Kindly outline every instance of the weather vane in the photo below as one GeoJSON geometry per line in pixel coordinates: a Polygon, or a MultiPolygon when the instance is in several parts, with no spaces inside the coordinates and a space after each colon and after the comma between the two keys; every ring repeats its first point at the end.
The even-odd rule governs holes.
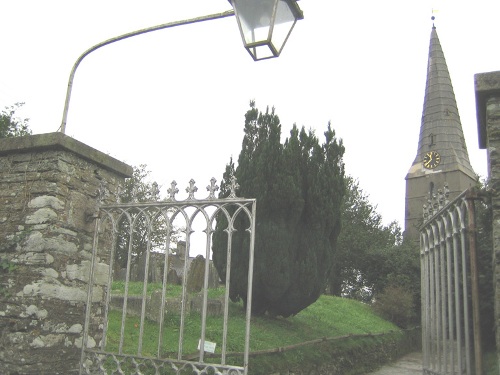
{"type": "Polygon", "coordinates": [[[431,19],[433,22],[433,28],[435,28],[435,26],[434,21],[436,17],[435,18],[434,13],[436,13],[439,11],[435,9],[432,9],[432,14],[431,19]]]}

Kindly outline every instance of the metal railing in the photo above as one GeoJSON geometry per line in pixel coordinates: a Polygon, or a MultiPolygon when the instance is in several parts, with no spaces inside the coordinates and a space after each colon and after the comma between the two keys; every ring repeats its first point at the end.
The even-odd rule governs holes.
{"type": "Polygon", "coordinates": [[[239,375],[248,373],[254,242],[256,203],[255,199],[237,198],[235,192],[237,185],[233,178],[229,198],[217,199],[214,192],[218,189],[213,178],[208,188],[209,197],[198,200],[193,196],[197,190],[193,180],[186,190],[189,195],[185,201],[177,201],[174,196],[178,191],[174,180],[169,191],[169,196],[165,201],[122,203],[101,206],[95,216],[95,231],[92,258],[89,263],[89,287],[80,368],[80,374],[123,374],[127,373],[158,374],[168,373],[217,374],[239,375]],[[243,217],[248,226],[248,282],[245,318],[245,334],[244,343],[237,347],[244,347],[242,363],[237,365],[225,363],[229,345],[228,325],[230,320],[229,299],[231,271],[232,235],[235,230],[233,223],[243,217]],[[222,231],[227,237],[225,280],[221,280],[225,288],[222,306],[223,323],[220,346],[217,346],[220,363],[206,363],[204,354],[214,350],[207,336],[209,265],[212,252],[211,242],[217,220],[228,224],[222,231]],[[188,264],[193,245],[193,236],[196,231],[196,220],[203,222],[201,229],[206,239],[201,242],[204,249],[204,273],[203,286],[200,294],[202,302],[198,351],[195,360],[188,360],[194,356],[184,351],[187,317],[189,313],[187,284],[188,274],[188,264]],[[176,228],[175,221],[182,221],[181,230],[185,237],[185,253],[182,258],[182,290],[177,309],[168,304],[169,288],[168,273],[172,266],[173,255],[169,249],[176,228]],[[158,321],[152,324],[148,316],[148,287],[153,257],[160,260],[162,272],[161,297],[153,308],[158,321]],[[122,304],[118,313],[111,311],[111,293],[116,266],[117,251],[122,251],[122,261],[126,257],[126,264],[123,289],[120,300],[122,304]],[[133,318],[127,305],[132,300],[130,291],[133,281],[134,260],[142,259],[140,276],[141,294],[133,297],[141,304],[140,315],[133,318]],[[152,341],[152,334],[156,342],[154,353],[145,349],[144,341],[152,341]],[[179,322],[175,329],[167,328],[165,323],[168,319],[179,322]],[[177,336],[177,344],[172,345],[172,340],[165,339],[170,335],[177,336]],[[113,328],[115,336],[109,337],[113,328]]]}
{"type": "Polygon", "coordinates": [[[440,375],[445,374],[482,374],[481,343],[479,324],[478,284],[476,254],[475,200],[479,199],[478,192],[474,189],[468,189],[451,202],[447,200],[446,188],[424,206],[424,222],[420,230],[421,268],[422,325],[423,366],[424,374],[440,375]]]}

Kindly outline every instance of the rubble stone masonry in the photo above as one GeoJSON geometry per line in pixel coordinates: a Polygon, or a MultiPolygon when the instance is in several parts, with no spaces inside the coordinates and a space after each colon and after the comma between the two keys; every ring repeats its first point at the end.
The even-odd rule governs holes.
{"type": "MultiPolygon", "coordinates": [[[[119,185],[133,173],[131,167],[61,133],[50,133],[16,138],[0,139],[0,374],[66,374],[77,373],[79,367],[87,292],[87,286],[92,249],[94,226],[93,216],[99,203],[115,203],[119,185]]],[[[97,268],[98,278],[107,279],[107,258],[103,256],[97,268]]],[[[102,287],[96,287],[92,297],[93,303],[102,303],[103,292],[102,287]]],[[[89,337],[89,346],[97,345],[100,337],[89,337]]],[[[91,317],[97,324],[100,317],[91,317]]]]}
{"type": "Polygon", "coordinates": [[[489,73],[475,74],[476,108],[478,123],[479,147],[487,149],[489,188],[491,195],[491,204],[493,212],[493,266],[494,278],[493,282],[495,289],[495,325],[498,363],[500,364],[500,72],[491,72],[489,73]]]}

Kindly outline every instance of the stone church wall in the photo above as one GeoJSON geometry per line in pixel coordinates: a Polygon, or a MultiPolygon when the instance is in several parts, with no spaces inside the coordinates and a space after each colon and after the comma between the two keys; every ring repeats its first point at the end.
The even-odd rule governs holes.
{"type": "MultiPolygon", "coordinates": [[[[104,203],[115,203],[119,184],[132,175],[132,168],[61,133],[52,133],[0,140],[0,374],[66,374],[77,373],[79,364],[87,294],[87,286],[94,228],[93,215],[100,200],[104,203]]],[[[102,257],[97,268],[98,277],[106,277],[106,257],[102,257]]],[[[97,287],[92,300],[98,303],[102,301],[104,289],[97,287]]],[[[91,345],[97,345],[100,337],[93,337],[88,340],[91,345]]],[[[99,317],[93,317],[93,324],[99,324],[99,317]]]]}
{"type": "Polygon", "coordinates": [[[500,72],[493,72],[489,73],[475,74],[476,108],[478,121],[479,143],[480,148],[487,148],[488,162],[489,190],[491,194],[493,214],[493,253],[495,300],[495,322],[498,363],[500,364],[500,72]]]}

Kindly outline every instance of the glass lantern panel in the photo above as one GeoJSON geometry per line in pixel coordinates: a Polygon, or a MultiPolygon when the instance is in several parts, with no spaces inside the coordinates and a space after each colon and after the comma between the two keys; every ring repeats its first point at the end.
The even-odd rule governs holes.
{"type": "Polygon", "coordinates": [[[296,19],[288,2],[288,1],[283,0],[279,0],[276,13],[276,17],[275,24],[280,24],[292,22],[296,19]]]}
{"type": "Polygon", "coordinates": [[[275,0],[232,0],[236,15],[241,28],[242,36],[246,45],[270,39],[271,25],[275,0]]]}
{"type": "Polygon", "coordinates": [[[278,3],[275,22],[274,27],[272,33],[271,41],[275,49],[280,53],[286,41],[294,26],[296,21],[293,13],[288,3],[284,0],[280,0],[278,3]]]}

